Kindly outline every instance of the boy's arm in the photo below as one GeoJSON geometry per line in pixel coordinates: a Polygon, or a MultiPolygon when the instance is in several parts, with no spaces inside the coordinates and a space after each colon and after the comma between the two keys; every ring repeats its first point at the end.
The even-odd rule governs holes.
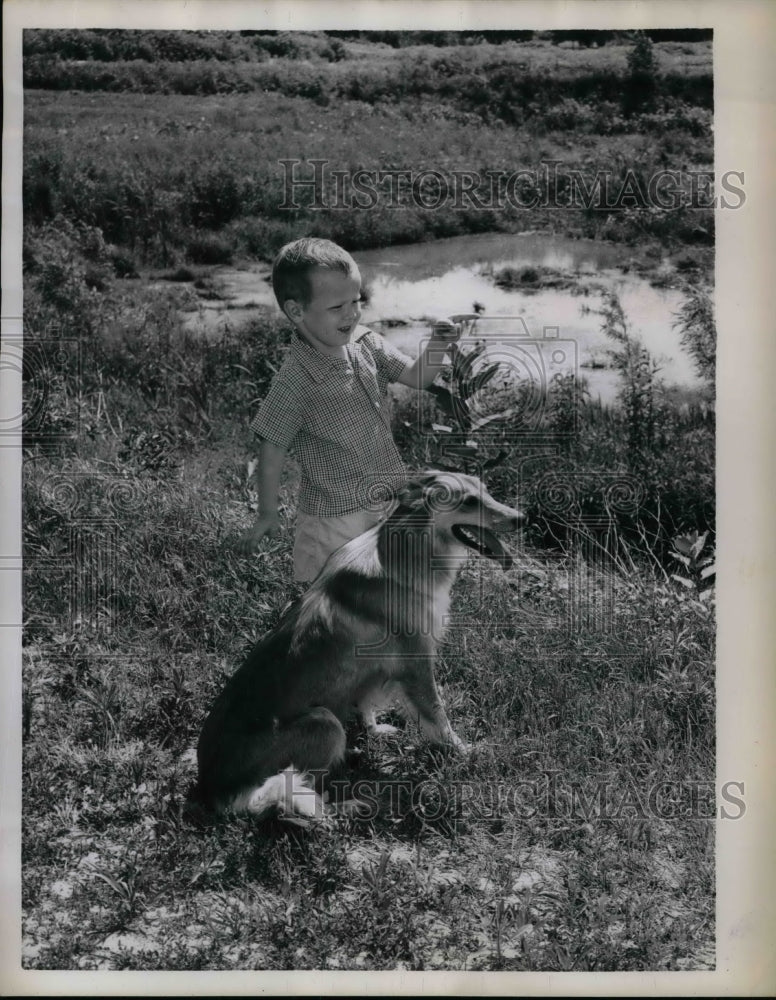
{"type": "Polygon", "coordinates": [[[418,358],[406,368],[397,381],[412,388],[421,389],[425,388],[433,383],[438,373],[447,366],[445,361],[446,353],[452,343],[457,342],[460,338],[463,327],[454,317],[448,320],[441,320],[434,323],[431,338],[426,343],[418,358]]]}
{"type": "Polygon", "coordinates": [[[251,554],[265,535],[276,535],[280,529],[278,510],[279,487],[286,451],[262,438],[260,449],[259,469],[256,475],[259,501],[259,512],[253,525],[238,540],[236,548],[239,553],[245,555],[251,554]]]}

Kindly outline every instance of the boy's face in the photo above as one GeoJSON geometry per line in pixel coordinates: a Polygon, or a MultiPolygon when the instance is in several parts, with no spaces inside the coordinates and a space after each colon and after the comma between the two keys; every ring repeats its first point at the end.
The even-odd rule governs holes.
{"type": "Polygon", "coordinates": [[[307,342],[323,354],[341,355],[343,347],[348,343],[361,317],[361,277],[356,267],[348,275],[340,271],[317,266],[309,275],[311,294],[310,300],[305,307],[295,300],[287,300],[285,306],[287,314],[307,342]]]}

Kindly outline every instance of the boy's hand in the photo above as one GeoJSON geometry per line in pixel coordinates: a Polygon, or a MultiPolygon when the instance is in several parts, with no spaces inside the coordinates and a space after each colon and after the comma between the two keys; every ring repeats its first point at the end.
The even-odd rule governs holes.
{"type": "Polygon", "coordinates": [[[445,317],[435,318],[431,320],[432,332],[432,339],[448,343],[456,343],[462,335],[463,331],[463,324],[461,321],[464,317],[455,315],[450,317],[445,317]]]}
{"type": "Polygon", "coordinates": [[[278,534],[280,530],[279,516],[275,513],[261,516],[257,519],[251,528],[241,535],[235,545],[235,549],[238,554],[246,556],[256,551],[262,538],[266,536],[272,537],[278,534]]]}

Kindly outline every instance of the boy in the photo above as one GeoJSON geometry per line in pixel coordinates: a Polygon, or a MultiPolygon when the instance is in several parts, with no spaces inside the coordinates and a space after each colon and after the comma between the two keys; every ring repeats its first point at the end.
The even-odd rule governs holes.
{"type": "Polygon", "coordinates": [[[280,478],[287,450],[293,445],[302,471],[294,552],[294,578],[302,584],[313,580],[333,550],[376,524],[388,510],[372,501],[381,484],[385,494],[407,476],[391,434],[386,385],[394,381],[419,389],[431,384],[443,365],[446,348],[460,337],[461,327],[450,321],[440,321],[417,361],[413,362],[375,333],[360,325],[361,279],[357,264],[347,252],[329,240],[304,238],[282,247],[273,265],[273,287],[278,304],[297,332],[288,355],[250,427],[261,439],[258,483],[259,515],[252,527],[239,539],[238,550],[244,554],[254,551],[263,536],[276,534],[280,527],[277,507],[280,478]]]}

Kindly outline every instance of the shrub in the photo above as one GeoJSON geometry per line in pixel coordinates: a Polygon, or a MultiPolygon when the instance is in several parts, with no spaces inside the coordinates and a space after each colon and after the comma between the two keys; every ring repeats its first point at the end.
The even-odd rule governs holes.
{"type": "Polygon", "coordinates": [[[627,57],[628,72],[623,93],[623,108],[627,115],[638,110],[650,107],[653,103],[657,89],[659,68],[651,39],[644,32],[637,32],[634,39],[634,44],[627,57]]]}
{"type": "Polygon", "coordinates": [[[49,320],[57,327],[63,329],[78,323],[80,317],[88,329],[89,318],[100,299],[94,291],[102,290],[110,283],[113,273],[113,264],[101,230],[83,223],[76,225],[62,215],[27,237],[25,248],[26,270],[32,281],[37,302],[49,312],[49,320]]]}
{"type": "Polygon", "coordinates": [[[162,280],[173,282],[190,283],[196,280],[196,273],[189,268],[184,266],[180,266],[170,271],[164,272],[161,276],[162,280]]]}
{"type": "Polygon", "coordinates": [[[341,40],[336,38],[331,41],[327,51],[327,56],[334,62],[339,62],[345,60],[347,57],[347,50],[341,40]]]}
{"type": "Polygon", "coordinates": [[[713,300],[708,287],[687,287],[685,301],[676,316],[674,327],[679,329],[682,344],[692,355],[699,373],[713,392],[715,379],[716,347],[716,333],[713,300]]]}
{"type": "Polygon", "coordinates": [[[537,430],[552,440],[557,453],[552,462],[521,462],[520,434],[524,434],[525,413],[535,411],[531,385],[500,384],[482,391],[487,411],[499,414],[472,421],[462,421],[458,408],[452,414],[443,388],[432,387],[438,415],[420,410],[425,435],[423,458],[411,431],[417,420],[412,421],[403,407],[396,413],[395,434],[420,462],[457,461],[467,471],[485,470],[489,487],[496,496],[508,497],[514,488],[516,463],[520,463],[520,489],[534,543],[570,549],[581,544],[599,550],[605,558],[623,567],[637,560],[669,566],[673,538],[681,531],[714,531],[714,417],[698,395],[683,400],[668,392],[659,380],[650,354],[631,334],[616,296],[607,296],[602,311],[604,332],[614,341],[611,356],[621,381],[616,405],[607,408],[589,400],[585,383],[572,375],[554,378],[547,397],[548,406],[536,410],[537,430]],[[434,426],[458,421],[461,434],[434,432],[434,426]]]}
{"type": "Polygon", "coordinates": [[[211,234],[202,234],[190,238],[186,245],[186,255],[193,263],[202,265],[227,264],[233,260],[233,248],[226,238],[211,234]]]}
{"type": "Polygon", "coordinates": [[[41,55],[62,60],[89,60],[105,62],[137,60],[149,61],[243,60],[256,58],[255,51],[248,41],[235,32],[223,31],[153,31],[125,29],[73,30],[26,30],[23,34],[23,52],[25,59],[41,55]]]}
{"type": "Polygon", "coordinates": [[[188,185],[187,206],[189,217],[194,225],[209,228],[218,228],[236,217],[242,211],[243,197],[242,187],[238,179],[239,173],[237,166],[231,159],[227,158],[212,165],[205,166],[190,178],[188,185]]]}
{"type": "MultiPolygon", "coordinates": [[[[338,168],[428,166],[440,144],[450,141],[445,168],[499,169],[512,152],[501,122],[524,123],[526,138],[544,131],[632,134],[623,146],[625,163],[636,171],[640,183],[662,165],[706,161],[710,112],[683,100],[679,111],[669,98],[667,77],[661,107],[626,118],[621,112],[623,70],[604,61],[593,70],[579,63],[549,75],[526,49],[487,45],[450,50],[403,48],[393,57],[368,60],[359,55],[339,65],[279,57],[260,62],[209,59],[149,62],[145,60],[80,63],[58,59],[45,86],[97,88],[102,78],[110,89],[144,92],[229,93],[244,90],[274,92],[272,96],[237,98],[222,104],[159,98],[160,115],[140,116],[140,105],[132,99],[122,102],[127,117],[101,121],[87,97],[69,97],[67,129],[52,120],[43,95],[29,94],[23,189],[27,221],[38,225],[61,213],[102,229],[107,242],[126,248],[134,260],[162,267],[178,264],[192,230],[218,230],[246,223],[244,234],[253,254],[266,254],[265,240],[312,230],[362,248],[460,233],[560,226],[592,236],[630,242],[644,238],[712,243],[713,212],[661,210],[646,204],[613,213],[555,213],[510,207],[492,211],[458,206],[425,212],[412,205],[401,211],[323,212],[282,210],[283,188],[277,158],[326,154],[325,130],[341,132],[338,168]],[[637,157],[631,150],[636,132],[661,133],[660,148],[637,157]],[[305,98],[325,104],[335,95],[341,98],[327,115],[318,115],[305,98]]],[[[596,167],[583,158],[578,168],[592,181],[596,167]]],[[[529,200],[535,192],[526,180],[515,194],[529,200]]],[[[540,192],[563,203],[562,175],[556,191],[540,192]]],[[[554,135],[535,155],[553,155],[554,135]]],[[[474,195],[488,199],[488,184],[484,179],[474,195]]],[[[29,54],[27,62],[50,57],[45,51],[29,54]]],[[[609,154],[602,151],[600,169],[606,169],[609,154]]],[[[254,50],[254,35],[240,41],[254,50]]],[[[301,206],[310,190],[296,192],[301,206]]],[[[327,40],[310,36],[317,47],[327,40]]]]}
{"type": "Polygon", "coordinates": [[[63,179],[63,157],[61,148],[44,147],[26,155],[23,162],[22,193],[25,222],[28,225],[38,225],[54,217],[56,213],[57,194],[63,179]]]}
{"type": "Polygon", "coordinates": [[[621,376],[619,399],[623,408],[627,430],[627,454],[632,470],[640,472],[648,462],[654,445],[657,415],[655,398],[657,366],[646,349],[629,332],[622,307],[614,294],[605,295],[603,314],[603,332],[619,346],[608,352],[615,368],[621,376]]]}
{"type": "Polygon", "coordinates": [[[233,234],[236,246],[247,255],[266,261],[272,261],[280,248],[297,236],[297,228],[293,223],[269,219],[257,218],[246,218],[238,221],[228,230],[233,234]]]}

